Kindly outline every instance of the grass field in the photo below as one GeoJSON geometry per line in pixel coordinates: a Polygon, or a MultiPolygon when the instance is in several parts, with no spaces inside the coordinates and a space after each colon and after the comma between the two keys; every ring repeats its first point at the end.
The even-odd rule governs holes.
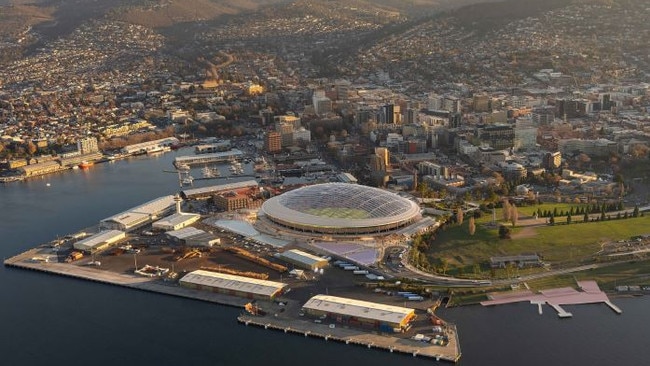
{"type": "Polygon", "coordinates": [[[625,239],[637,235],[650,233],[650,216],[644,217],[579,224],[514,228],[512,233],[515,237],[523,230],[528,230],[528,236],[517,239],[499,239],[497,229],[478,223],[474,237],[469,235],[467,222],[460,226],[454,226],[436,232],[436,239],[430,246],[428,254],[432,263],[439,262],[442,257],[449,264],[450,268],[471,266],[476,263],[485,263],[491,256],[514,255],[525,253],[538,253],[547,262],[577,263],[597,252],[602,242],[625,239]]]}
{"type": "Polygon", "coordinates": [[[348,208],[333,208],[330,207],[326,208],[321,208],[317,209],[315,208],[307,210],[309,214],[322,217],[338,218],[351,219],[361,219],[370,218],[370,215],[365,211],[360,209],[348,208]]]}

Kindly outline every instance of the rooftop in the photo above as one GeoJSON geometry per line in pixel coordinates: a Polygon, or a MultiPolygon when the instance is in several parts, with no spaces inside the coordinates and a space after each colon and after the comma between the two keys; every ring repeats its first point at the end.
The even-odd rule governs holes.
{"type": "Polygon", "coordinates": [[[272,296],[277,292],[283,289],[287,284],[277,282],[244,277],[220,273],[211,272],[203,270],[196,270],[185,275],[180,281],[182,283],[188,283],[212,287],[229,290],[245,292],[259,295],[272,296]]]}
{"type": "Polygon", "coordinates": [[[373,319],[386,322],[397,323],[403,322],[409,315],[413,314],[414,309],[376,303],[346,298],[324,295],[316,295],[306,302],[303,308],[340,314],[362,318],[373,319]]]}

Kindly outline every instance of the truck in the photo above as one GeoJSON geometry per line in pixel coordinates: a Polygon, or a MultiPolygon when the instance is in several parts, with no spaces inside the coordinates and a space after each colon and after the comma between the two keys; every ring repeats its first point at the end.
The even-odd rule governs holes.
{"type": "Polygon", "coordinates": [[[370,273],[366,270],[355,270],[354,269],[353,274],[358,275],[364,275],[370,273]]]}
{"type": "Polygon", "coordinates": [[[350,266],[343,267],[344,270],[349,271],[354,271],[359,270],[359,267],[358,266],[354,266],[350,265],[350,266]]]}
{"type": "Polygon", "coordinates": [[[424,299],[424,297],[420,296],[411,296],[407,297],[407,300],[412,301],[423,301],[424,299]]]}
{"type": "Polygon", "coordinates": [[[65,262],[68,263],[81,259],[83,257],[83,253],[78,251],[73,251],[66,257],[65,262]]]}

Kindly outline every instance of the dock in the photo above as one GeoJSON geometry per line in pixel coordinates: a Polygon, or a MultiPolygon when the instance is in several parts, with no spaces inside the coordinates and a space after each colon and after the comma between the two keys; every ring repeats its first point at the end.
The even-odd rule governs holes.
{"type": "Polygon", "coordinates": [[[32,258],[48,258],[50,248],[44,247],[38,247],[4,260],[4,266],[36,271],[111,285],[124,287],[208,302],[223,305],[242,308],[249,300],[232,296],[180,287],[176,283],[163,281],[155,278],[144,277],[126,273],[116,273],[90,266],[81,266],[64,263],[40,261],[33,261],[32,258]]]}
{"type": "Polygon", "coordinates": [[[261,317],[243,314],[237,318],[238,322],[247,326],[255,326],[270,330],[274,330],[296,335],[321,339],[325,341],[332,341],[352,345],[360,346],[370,349],[375,349],[417,357],[421,357],[456,363],[460,360],[461,355],[456,326],[449,324],[449,345],[443,346],[434,345],[430,343],[373,332],[352,329],[339,324],[330,325],[322,323],[318,324],[308,320],[296,319],[286,319],[269,316],[261,317]]]}
{"type": "MultiPolygon", "coordinates": [[[[460,345],[456,325],[446,324],[449,343],[444,346],[412,339],[401,333],[391,334],[379,332],[375,330],[351,328],[344,324],[336,323],[332,324],[316,323],[311,319],[294,317],[279,313],[262,317],[243,314],[237,318],[238,322],[245,325],[251,325],[298,335],[354,345],[417,357],[421,357],[457,363],[461,356],[460,345]]],[[[175,282],[167,282],[160,279],[140,276],[129,273],[117,273],[95,267],[56,262],[51,262],[47,259],[52,255],[51,247],[44,245],[4,260],[4,266],[36,271],[106,284],[197,300],[244,309],[250,299],[182,287],[175,282]]]]}

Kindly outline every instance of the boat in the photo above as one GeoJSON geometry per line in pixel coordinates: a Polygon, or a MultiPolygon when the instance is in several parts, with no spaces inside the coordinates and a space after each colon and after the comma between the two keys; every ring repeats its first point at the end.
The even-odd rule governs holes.
{"type": "Polygon", "coordinates": [[[182,179],[181,182],[184,185],[192,185],[193,183],[194,178],[192,176],[188,176],[188,177],[182,179]]]}
{"type": "Polygon", "coordinates": [[[181,164],[183,163],[176,165],[177,169],[181,171],[188,171],[190,170],[190,166],[186,164],[181,164]]]}
{"type": "Polygon", "coordinates": [[[220,176],[221,174],[218,168],[214,167],[213,168],[205,166],[202,170],[201,170],[203,178],[215,178],[220,176]]]}
{"type": "Polygon", "coordinates": [[[82,169],[87,169],[94,165],[95,164],[91,161],[83,161],[77,166],[82,169]]]}

